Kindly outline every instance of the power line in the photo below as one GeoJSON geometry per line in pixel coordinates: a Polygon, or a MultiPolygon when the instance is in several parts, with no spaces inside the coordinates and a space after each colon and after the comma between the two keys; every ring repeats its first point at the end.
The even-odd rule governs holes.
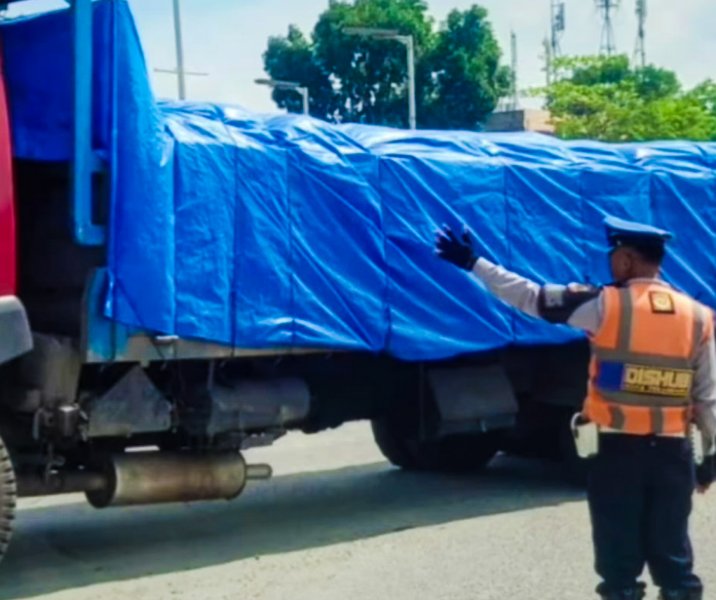
{"type": "Polygon", "coordinates": [[[616,44],[613,23],[614,16],[619,6],[620,0],[596,0],[596,4],[597,8],[600,12],[602,21],[602,29],[600,47],[600,54],[608,56],[613,56],[616,52],[616,44]]]}
{"type": "Polygon", "coordinates": [[[636,0],[636,13],[638,21],[638,31],[634,54],[634,63],[639,64],[642,69],[646,67],[647,62],[646,55],[646,44],[645,46],[646,34],[647,6],[647,0],[636,0]]]}

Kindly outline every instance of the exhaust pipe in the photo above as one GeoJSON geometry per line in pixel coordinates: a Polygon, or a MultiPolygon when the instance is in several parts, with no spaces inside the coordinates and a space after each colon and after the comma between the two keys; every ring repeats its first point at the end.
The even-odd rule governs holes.
{"type": "Polygon", "coordinates": [[[100,491],[105,489],[108,485],[106,476],[102,473],[87,471],[76,471],[72,472],[53,472],[46,474],[36,473],[17,473],[17,483],[18,497],[35,497],[85,492],[92,490],[100,491]]]}
{"type": "Polygon", "coordinates": [[[100,489],[86,491],[87,500],[96,508],[118,506],[225,499],[233,499],[242,493],[249,479],[269,479],[273,473],[269,465],[247,465],[242,455],[238,453],[206,454],[174,453],[152,451],[122,454],[111,457],[107,470],[106,486],[100,489]]]}

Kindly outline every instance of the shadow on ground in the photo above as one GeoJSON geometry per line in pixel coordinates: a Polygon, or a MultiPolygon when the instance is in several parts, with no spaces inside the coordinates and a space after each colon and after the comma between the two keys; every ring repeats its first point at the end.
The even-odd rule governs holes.
{"type": "Polygon", "coordinates": [[[409,529],[581,500],[584,493],[563,483],[557,466],[534,461],[499,458],[486,473],[466,476],[448,476],[401,472],[381,463],[280,477],[266,483],[255,484],[242,498],[234,502],[120,509],[97,511],[80,502],[50,507],[32,508],[20,512],[11,551],[0,568],[0,599],[8,600],[71,589],[99,583],[195,569],[253,557],[289,552],[363,539],[409,529]]]}

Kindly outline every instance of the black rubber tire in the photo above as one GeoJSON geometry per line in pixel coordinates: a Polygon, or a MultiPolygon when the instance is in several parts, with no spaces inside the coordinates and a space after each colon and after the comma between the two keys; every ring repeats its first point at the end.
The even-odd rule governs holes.
{"type": "Polygon", "coordinates": [[[500,450],[502,443],[500,431],[491,432],[457,436],[447,438],[440,443],[438,450],[439,470],[450,472],[473,472],[486,468],[500,450]]]}
{"type": "Polygon", "coordinates": [[[390,463],[398,467],[408,470],[416,470],[421,468],[416,451],[411,448],[411,444],[404,435],[397,434],[396,429],[386,418],[372,420],[372,430],[375,442],[383,455],[390,463]]]}
{"type": "Polygon", "coordinates": [[[400,426],[385,418],[372,421],[372,428],[375,441],[385,458],[394,465],[406,470],[438,471],[445,472],[460,472],[475,471],[487,466],[500,449],[500,440],[497,432],[454,437],[432,442],[420,442],[413,436],[408,435],[400,426]]]}
{"type": "Polygon", "coordinates": [[[12,526],[15,515],[17,494],[16,481],[13,466],[7,449],[1,437],[0,440],[0,561],[7,552],[12,535],[12,526]]]}

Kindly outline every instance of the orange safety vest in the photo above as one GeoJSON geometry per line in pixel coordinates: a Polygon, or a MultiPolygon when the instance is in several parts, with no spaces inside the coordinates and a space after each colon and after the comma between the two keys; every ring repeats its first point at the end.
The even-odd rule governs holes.
{"type": "Polygon", "coordinates": [[[606,287],[603,291],[603,316],[600,329],[591,337],[592,351],[588,392],[583,411],[585,417],[601,426],[635,435],[681,435],[687,433],[691,419],[695,356],[700,346],[713,335],[713,317],[712,312],[696,301],[658,281],[635,281],[624,287],[606,287]]]}

